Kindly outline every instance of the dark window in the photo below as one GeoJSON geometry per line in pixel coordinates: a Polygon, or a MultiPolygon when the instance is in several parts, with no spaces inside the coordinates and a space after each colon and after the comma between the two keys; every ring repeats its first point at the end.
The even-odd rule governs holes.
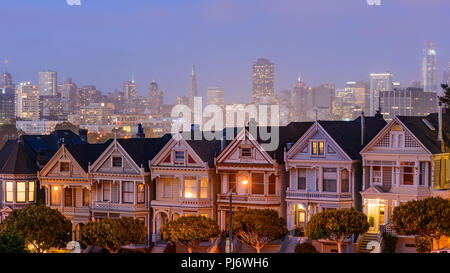
{"type": "Polygon", "coordinates": [[[184,151],[175,151],[175,162],[184,162],[185,155],[184,151]]]}
{"type": "Polygon", "coordinates": [[[425,170],[426,162],[420,162],[420,166],[419,183],[421,185],[425,185],[425,170]]]}
{"type": "Polygon", "coordinates": [[[126,181],[122,182],[122,202],[125,203],[133,203],[134,201],[133,197],[134,191],[133,186],[134,188],[134,183],[132,182],[124,182],[126,181]]]}
{"type": "Polygon", "coordinates": [[[241,148],[241,157],[251,157],[252,155],[251,148],[241,148]]]}
{"type": "Polygon", "coordinates": [[[69,170],[69,166],[70,166],[68,162],[60,162],[60,171],[63,172],[68,172],[69,170]]]}
{"type": "Polygon", "coordinates": [[[336,180],[334,179],[324,179],[323,182],[323,191],[326,192],[336,192],[337,189],[336,184],[336,180]]]}
{"type": "Polygon", "coordinates": [[[102,184],[103,192],[103,201],[109,201],[110,199],[110,183],[104,183],[102,184]]]}
{"type": "Polygon", "coordinates": [[[122,167],[122,157],[113,157],[113,167],[122,167]]]}
{"type": "Polygon", "coordinates": [[[341,192],[349,192],[350,189],[349,184],[349,174],[348,170],[345,170],[345,169],[341,171],[341,192]]]}
{"type": "Polygon", "coordinates": [[[269,176],[269,194],[274,195],[276,194],[276,176],[273,174],[269,176]]]}
{"type": "Polygon", "coordinates": [[[229,174],[228,178],[229,186],[229,191],[235,192],[237,191],[236,186],[236,175],[234,174],[229,174]]]}
{"type": "Polygon", "coordinates": [[[300,169],[298,170],[298,174],[297,189],[300,190],[306,190],[306,169],[300,169]]]}
{"type": "Polygon", "coordinates": [[[413,185],[413,178],[414,176],[413,167],[403,167],[403,185],[413,185]]]}
{"type": "Polygon", "coordinates": [[[73,205],[72,202],[72,190],[71,188],[68,188],[64,189],[64,191],[65,195],[64,193],[65,198],[64,201],[64,205],[70,207],[73,205]]]}
{"type": "Polygon", "coordinates": [[[264,174],[262,173],[253,173],[252,176],[252,194],[264,194],[264,174]]]}

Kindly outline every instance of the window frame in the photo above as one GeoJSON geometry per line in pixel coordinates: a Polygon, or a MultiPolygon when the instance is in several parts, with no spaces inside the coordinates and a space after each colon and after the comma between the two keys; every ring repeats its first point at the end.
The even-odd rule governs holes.
{"type": "Polygon", "coordinates": [[[26,203],[27,201],[27,185],[26,181],[17,181],[16,184],[16,203],[26,203]],[[23,191],[20,191],[21,194],[23,194],[23,201],[19,200],[19,184],[22,185],[23,183],[23,191]]]}
{"type": "Polygon", "coordinates": [[[255,172],[251,173],[251,191],[252,195],[264,195],[265,193],[265,174],[262,172],[255,172]],[[262,185],[262,193],[255,193],[255,185],[260,186],[262,185]],[[261,175],[262,177],[262,182],[255,183],[256,180],[254,178],[255,175],[261,175]]]}
{"type": "Polygon", "coordinates": [[[59,163],[60,167],[59,165],[60,169],[59,167],[61,173],[66,173],[70,172],[70,162],[63,161],[59,163]],[[63,164],[66,165],[67,163],[67,170],[63,170],[63,164]]]}
{"type": "Polygon", "coordinates": [[[122,156],[112,156],[112,160],[111,163],[113,168],[123,168],[123,160],[122,156]],[[116,166],[115,163],[115,159],[120,159],[120,166],[116,166]]]}
{"type": "Polygon", "coordinates": [[[132,181],[122,181],[121,194],[122,200],[121,198],[122,203],[129,204],[135,203],[134,202],[134,193],[135,191],[134,186],[134,182],[132,181]],[[127,185],[132,185],[128,187],[127,186],[127,185]],[[129,199],[130,195],[132,197],[129,199]],[[130,190],[131,188],[131,192],[130,190]],[[132,201],[129,201],[130,200],[132,201]]]}

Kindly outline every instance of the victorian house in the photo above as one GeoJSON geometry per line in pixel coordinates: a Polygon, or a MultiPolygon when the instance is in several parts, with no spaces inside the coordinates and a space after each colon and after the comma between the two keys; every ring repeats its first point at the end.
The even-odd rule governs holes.
{"type": "Polygon", "coordinates": [[[220,153],[220,141],[216,140],[192,140],[184,137],[181,134],[173,137],[149,163],[150,167],[152,180],[156,182],[156,198],[150,202],[153,210],[153,221],[154,239],[159,240],[159,229],[170,220],[174,220],[181,216],[194,215],[204,216],[216,220],[216,208],[215,203],[217,195],[219,191],[219,181],[218,176],[215,171],[214,161],[214,157],[220,153]]]}
{"type": "Polygon", "coordinates": [[[127,217],[133,217],[141,220],[148,228],[148,234],[151,234],[151,214],[150,201],[155,197],[155,191],[151,182],[150,171],[148,162],[153,159],[156,155],[170,139],[170,135],[166,135],[161,138],[144,138],[142,135],[137,138],[127,139],[114,139],[107,142],[107,147],[99,157],[88,167],[91,184],[92,198],[91,203],[92,217],[93,221],[108,217],[112,218],[127,217]]]}
{"type": "Polygon", "coordinates": [[[73,240],[79,240],[79,233],[83,224],[88,223],[91,219],[91,183],[89,171],[89,165],[94,162],[106,148],[107,144],[82,144],[64,145],[64,143],[61,147],[39,173],[38,177],[42,187],[45,189],[45,195],[46,205],[61,212],[66,217],[71,220],[73,228],[73,240]]]}
{"type": "Polygon", "coordinates": [[[361,152],[363,159],[363,186],[361,194],[363,198],[364,211],[368,216],[371,227],[369,231],[375,233],[386,231],[391,233],[390,222],[394,207],[408,201],[422,199],[433,196],[449,197],[450,179],[450,151],[448,142],[450,131],[450,115],[441,113],[420,117],[409,117],[399,116],[394,118],[361,152]]]}
{"type": "MultiPolygon", "coordinates": [[[[0,223],[14,209],[19,209],[30,203],[34,203],[40,199],[44,199],[44,192],[40,188],[39,181],[37,175],[38,171],[45,165],[58,149],[63,142],[71,144],[80,143],[84,142],[83,134],[79,136],[68,130],[57,130],[48,135],[22,135],[16,140],[8,140],[0,151],[0,223]]],[[[80,132],[85,134],[85,131],[80,132]]]]}
{"type": "Polygon", "coordinates": [[[217,199],[218,222],[222,230],[226,229],[229,213],[229,194],[232,193],[232,209],[237,210],[241,208],[272,209],[277,211],[280,216],[285,216],[286,211],[284,199],[287,178],[284,164],[283,155],[286,144],[295,142],[313,123],[292,123],[287,126],[279,127],[257,127],[257,130],[250,130],[253,128],[225,129],[224,134],[225,139],[221,145],[222,151],[215,159],[216,172],[220,175],[220,192],[217,199]]]}
{"type": "Polygon", "coordinates": [[[285,167],[289,175],[289,184],[286,191],[287,215],[287,228],[291,230],[298,228],[304,229],[308,220],[316,213],[327,209],[354,208],[361,210],[361,198],[359,192],[362,184],[361,157],[359,153],[364,144],[371,140],[386,124],[381,115],[374,117],[366,117],[362,116],[352,121],[317,121],[289,147],[285,155],[285,167]]]}

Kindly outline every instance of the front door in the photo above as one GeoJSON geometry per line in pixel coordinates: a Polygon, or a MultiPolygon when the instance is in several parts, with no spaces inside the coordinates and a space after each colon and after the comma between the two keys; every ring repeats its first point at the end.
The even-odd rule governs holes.
{"type": "Polygon", "coordinates": [[[369,224],[369,232],[379,232],[380,225],[384,225],[385,223],[385,209],[384,200],[380,200],[376,199],[377,200],[367,200],[369,201],[367,205],[367,212],[369,224]]]}

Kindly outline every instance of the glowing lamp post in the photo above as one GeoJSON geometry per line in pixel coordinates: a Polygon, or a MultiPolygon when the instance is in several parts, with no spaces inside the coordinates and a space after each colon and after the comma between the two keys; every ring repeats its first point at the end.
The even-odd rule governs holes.
{"type": "MultiPolygon", "coordinates": [[[[229,193],[229,253],[233,252],[232,251],[232,190],[230,187],[228,195],[229,193]]],[[[241,181],[241,182],[243,186],[247,186],[248,182],[248,180],[245,176],[241,181]]]]}

